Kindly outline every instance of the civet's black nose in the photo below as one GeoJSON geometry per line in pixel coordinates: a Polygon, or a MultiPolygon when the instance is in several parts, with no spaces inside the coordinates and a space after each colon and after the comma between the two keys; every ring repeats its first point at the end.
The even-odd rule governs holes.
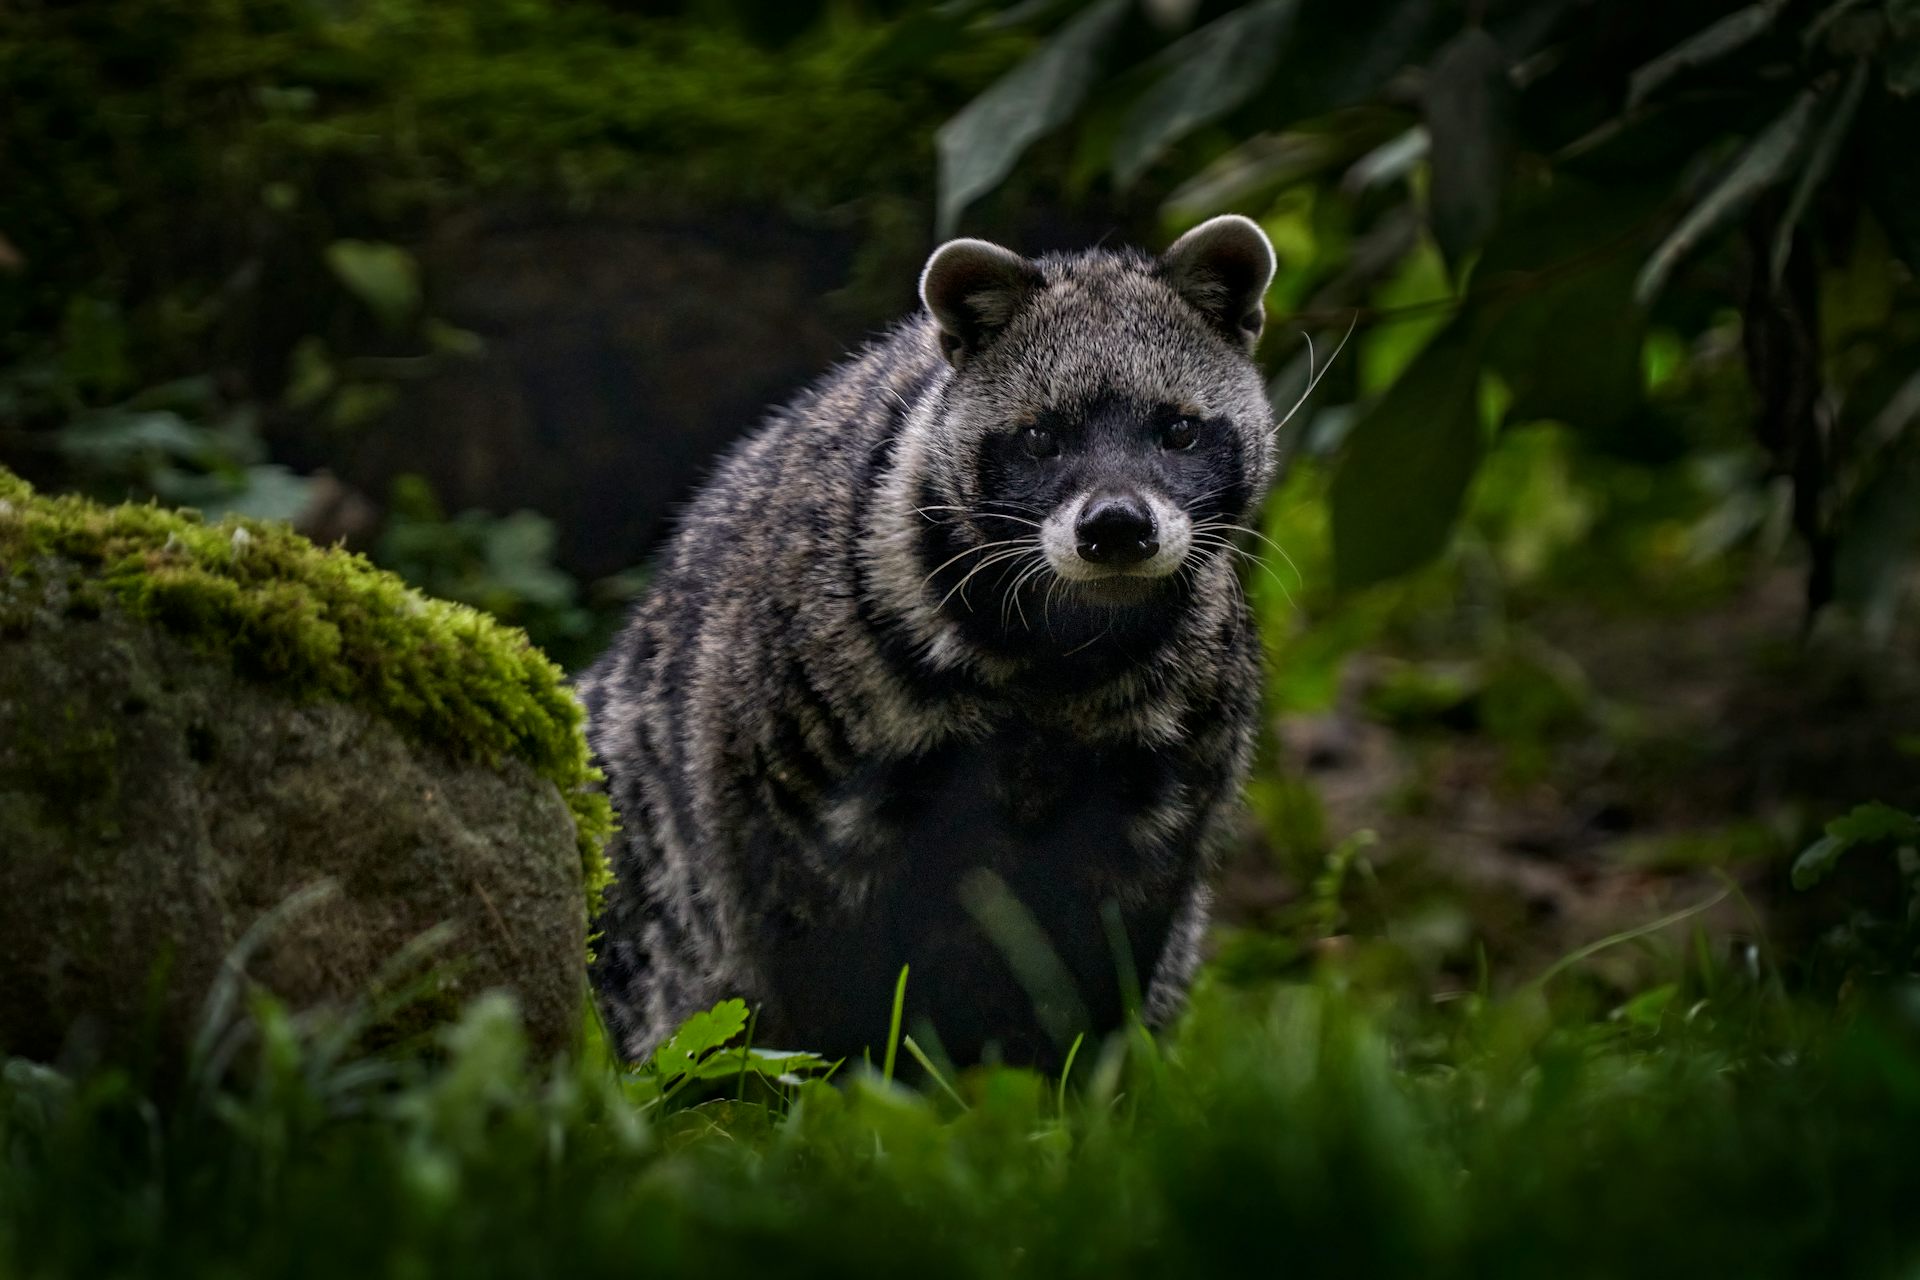
{"type": "Polygon", "coordinates": [[[1124,566],[1143,562],[1158,553],[1159,545],[1152,512],[1141,498],[1132,494],[1095,496],[1085,504],[1075,527],[1076,547],[1079,557],[1094,564],[1124,566]]]}

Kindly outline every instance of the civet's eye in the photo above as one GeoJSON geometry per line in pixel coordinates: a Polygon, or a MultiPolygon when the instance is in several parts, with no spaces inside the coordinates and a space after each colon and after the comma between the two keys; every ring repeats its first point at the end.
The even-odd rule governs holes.
{"type": "Polygon", "coordinates": [[[1047,458],[1055,456],[1059,452],[1057,442],[1052,432],[1036,426],[1027,426],[1022,433],[1022,442],[1029,455],[1035,458],[1047,458]]]}
{"type": "Polygon", "coordinates": [[[1198,436],[1198,426],[1191,418],[1181,418],[1174,421],[1164,428],[1162,434],[1162,446],[1170,450],[1188,450],[1196,443],[1198,436]]]}

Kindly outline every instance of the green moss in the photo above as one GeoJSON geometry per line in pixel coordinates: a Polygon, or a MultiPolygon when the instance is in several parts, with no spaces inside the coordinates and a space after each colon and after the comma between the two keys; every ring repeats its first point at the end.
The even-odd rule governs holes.
{"type": "Polygon", "coordinates": [[[0,565],[12,585],[0,595],[0,631],[27,629],[55,585],[67,601],[104,597],[136,616],[147,618],[294,698],[319,698],[361,705],[458,758],[488,764],[518,758],[559,788],[576,821],[590,909],[596,909],[609,877],[603,850],[613,825],[610,805],[594,785],[579,707],[558,670],[525,636],[468,607],[425,597],[355,553],[317,547],[284,527],[237,518],[209,526],[193,515],[143,504],[108,508],[74,497],[37,497],[24,482],[0,468],[0,565]]]}

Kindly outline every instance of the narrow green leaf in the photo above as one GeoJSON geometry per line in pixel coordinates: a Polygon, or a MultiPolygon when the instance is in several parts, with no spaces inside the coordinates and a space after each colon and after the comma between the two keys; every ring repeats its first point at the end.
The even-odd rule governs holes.
{"type": "Polygon", "coordinates": [[[1803,156],[1809,141],[1818,94],[1806,90],[1745,148],[1716,186],[1688,213],[1651,256],[1639,276],[1635,294],[1645,304],[1660,293],[1676,265],[1703,242],[1738,218],[1759,195],[1781,182],[1803,156]]]}
{"type": "Polygon", "coordinates": [[[1791,872],[1791,880],[1796,889],[1805,890],[1814,886],[1831,874],[1839,859],[1851,846],[1851,842],[1831,836],[1823,836],[1802,852],[1796,859],[1791,872]]]}
{"type": "Polygon", "coordinates": [[[1437,244],[1456,273],[1463,259],[1483,243],[1498,219],[1509,172],[1513,145],[1512,112],[1513,92],[1506,57],[1498,42],[1483,29],[1475,28],[1463,32],[1441,50],[1429,74],[1422,102],[1431,148],[1428,218],[1437,244]]]}
{"type": "Polygon", "coordinates": [[[1133,106],[1122,122],[1112,150],[1112,167],[1118,183],[1129,186],[1165,149],[1195,129],[1235,109],[1267,81],[1296,10],[1296,0],[1262,0],[1232,11],[1174,44],[1159,60],[1167,69],[1133,106]]]}
{"type": "Polygon", "coordinates": [[[1868,64],[1864,61],[1856,65],[1833,103],[1797,180],[1775,236],[1770,263],[1771,277],[1776,285],[1782,280],[1791,252],[1794,233],[1816,191],[1824,181],[1856,115],[1868,76],[1868,64]]]}
{"type": "Polygon", "coordinates": [[[1256,135],[1227,152],[1173,191],[1162,205],[1163,216],[1171,223],[1194,224],[1214,214],[1268,203],[1274,195],[1343,161],[1351,135],[1294,132],[1256,135]]]}
{"type": "Polygon", "coordinates": [[[1650,1028],[1659,1026],[1667,1011],[1680,991],[1676,983],[1666,983],[1641,993],[1622,1005],[1615,1015],[1634,1026],[1650,1028]]]}
{"type": "Polygon", "coordinates": [[[1769,29],[1776,14],[1782,6],[1779,0],[1765,0],[1727,15],[1635,70],[1629,80],[1627,107],[1631,110],[1641,105],[1656,91],[1682,74],[1710,64],[1740,48],[1769,29]]]}
{"type": "Polygon", "coordinates": [[[1342,177],[1341,186],[1346,193],[1357,195],[1404,181],[1430,155],[1431,139],[1425,126],[1414,126],[1379,144],[1355,160],[1342,177]]]}
{"type": "Polygon", "coordinates": [[[966,205],[1001,182],[1030,145],[1065,121],[1084,98],[1094,78],[1097,57],[1128,8],[1127,0],[1100,0],[1075,17],[1034,54],[995,83],[939,128],[936,137],[939,173],[938,233],[951,236],[966,205]]]}
{"type": "Polygon", "coordinates": [[[898,977],[891,1008],[888,1038],[883,1067],[883,1078],[889,1082],[893,1079],[901,1033],[905,994],[909,975],[909,966],[903,964],[898,977]]]}
{"type": "Polygon", "coordinates": [[[1362,588],[1416,569],[1436,556],[1445,548],[1484,448],[1478,401],[1481,341],[1465,322],[1457,321],[1437,336],[1354,427],[1331,487],[1331,515],[1335,582],[1342,591],[1362,588]]]}

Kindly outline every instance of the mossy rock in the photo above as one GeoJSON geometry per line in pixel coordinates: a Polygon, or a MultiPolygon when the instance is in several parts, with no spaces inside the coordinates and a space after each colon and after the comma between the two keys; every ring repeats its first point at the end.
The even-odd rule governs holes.
{"type": "Polygon", "coordinates": [[[113,1053],[134,1049],[151,1037],[164,1056],[197,1034],[222,965],[244,958],[247,975],[295,1009],[352,1002],[407,971],[409,951],[434,930],[435,1011],[486,988],[517,994],[532,1040],[547,1050],[570,1044],[579,1023],[589,909],[607,879],[601,851],[611,820],[588,761],[577,705],[558,671],[520,635],[462,607],[426,599],[356,556],[317,548],[280,527],[244,521],[211,525],[157,508],[43,498],[0,470],[0,1051],[51,1058],[79,1037],[113,1053]],[[331,891],[298,910],[276,911],[307,886],[325,882],[331,891]]]}

